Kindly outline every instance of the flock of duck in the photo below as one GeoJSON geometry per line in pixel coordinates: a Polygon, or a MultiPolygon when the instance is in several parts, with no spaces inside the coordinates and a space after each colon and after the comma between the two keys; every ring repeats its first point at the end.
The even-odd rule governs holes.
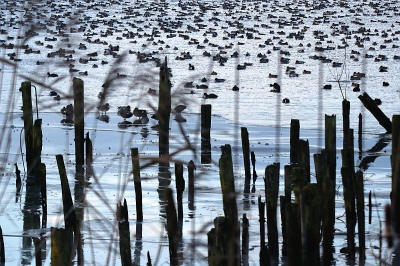
{"type": "MultiPolygon", "coordinates": [[[[6,49],[7,60],[18,62],[24,59],[24,55],[35,54],[37,69],[47,69],[47,79],[59,78],[67,72],[72,75],[90,76],[99,73],[97,69],[109,64],[118,63],[122,56],[136,56],[136,62],[160,66],[165,54],[177,55],[171,65],[183,64],[188,72],[198,71],[202,73],[206,72],[202,58],[212,61],[223,72],[224,67],[231,63],[237,71],[246,71],[254,66],[270,65],[274,55],[278,55],[278,63],[268,69],[276,69],[276,73],[265,74],[258,84],[272,87],[271,92],[279,93],[292,88],[285,88],[282,83],[283,78],[295,79],[302,75],[319,75],[310,70],[320,63],[327,64],[330,69],[345,67],[332,55],[334,50],[347,55],[346,60],[354,62],[369,60],[381,63],[378,72],[388,72],[389,61],[397,62],[400,58],[394,51],[398,51],[400,31],[395,29],[400,23],[396,18],[400,13],[394,1],[299,1],[295,4],[276,1],[175,1],[109,1],[72,0],[67,2],[49,2],[15,5],[15,1],[4,1],[6,8],[0,11],[0,50],[6,49]],[[50,71],[48,66],[56,61],[67,67],[50,71]],[[329,25],[330,32],[319,30],[322,25],[329,25]],[[384,52],[394,54],[391,58],[384,52]],[[365,22],[365,17],[374,18],[365,22]],[[381,29],[372,26],[383,25],[381,29]],[[246,47],[245,52],[239,47],[246,47]],[[17,41],[26,38],[24,42],[17,41]],[[308,42],[312,38],[314,43],[308,42]]],[[[182,88],[189,90],[190,94],[199,95],[197,91],[201,91],[199,99],[218,99],[217,92],[226,94],[225,90],[237,92],[242,91],[237,82],[228,87],[228,76],[219,77],[214,69],[202,79],[193,78],[184,82],[182,88]]],[[[112,104],[125,125],[129,118],[135,117],[134,123],[146,124],[149,120],[147,110],[132,109],[130,105],[120,106],[112,104]]],[[[354,72],[350,78],[354,92],[359,92],[361,83],[366,77],[366,73],[354,72]]],[[[97,105],[100,120],[107,122],[106,114],[111,108],[110,104],[97,105]]],[[[112,101],[102,91],[98,94],[102,102],[112,101]]],[[[157,96],[157,90],[149,88],[148,95],[157,96]]],[[[130,76],[117,72],[117,78],[125,78],[130,76]]],[[[322,89],[331,89],[333,84],[325,84],[322,89]]],[[[61,97],[55,91],[54,99],[59,101],[61,97]]],[[[289,98],[283,98],[282,103],[290,103],[289,98]]],[[[175,111],[178,116],[186,107],[175,111]]],[[[389,86],[389,82],[384,81],[382,86],[389,86]]]]}

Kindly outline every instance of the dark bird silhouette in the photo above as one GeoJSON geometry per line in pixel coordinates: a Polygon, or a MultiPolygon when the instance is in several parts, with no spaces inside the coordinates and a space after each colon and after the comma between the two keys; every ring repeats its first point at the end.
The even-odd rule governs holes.
{"type": "Polygon", "coordinates": [[[132,113],[131,108],[128,104],[128,106],[122,106],[118,107],[118,109],[117,114],[123,118],[124,120],[124,122],[127,118],[131,118],[133,115],[133,111],[132,113]]]}
{"type": "Polygon", "coordinates": [[[204,93],[203,98],[206,99],[215,99],[219,97],[215,94],[210,93],[212,94],[210,94],[204,93]]]}
{"type": "Polygon", "coordinates": [[[110,108],[110,107],[109,103],[105,103],[107,104],[97,106],[97,108],[103,115],[103,113],[106,114],[106,113],[110,108]]]}

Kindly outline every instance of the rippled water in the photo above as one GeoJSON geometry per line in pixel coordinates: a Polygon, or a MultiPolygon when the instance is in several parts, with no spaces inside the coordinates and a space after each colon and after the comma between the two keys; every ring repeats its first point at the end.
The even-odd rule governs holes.
{"type": "MultiPolygon", "coordinates": [[[[307,2],[229,2],[233,7],[222,9],[222,2],[205,2],[209,9],[201,14],[199,4],[189,4],[181,8],[178,1],[162,2],[111,3],[75,1],[77,7],[71,8],[68,2],[53,3],[54,9],[37,3],[37,10],[27,4],[5,2],[7,8],[1,11],[5,22],[0,25],[8,33],[0,35],[1,43],[28,44],[34,50],[40,50],[40,54],[25,54],[24,50],[0,48],[1,56],[8,60],[14,51],[21,62],[1,61],[1,110],[9,111],[2,115],[6,132],[10,134],[10,141],[2,143],[2,154],[6,158],[0,224],[5,235],[6,259],[10,264],[33,264],[31,236],[39,236],[39,230],[27,230],[28,219],[23,215],[25,194],[15,200],[13,166],[15,162],[22,168],[22,159],[19,152],[19,135],[23,124],[20,115],[21,96],[18,90],[20,83],[28,78],[32,79],[38,91],[39,114],[43,121],[43,160],[47,165],[49,213],[47,227],[63,225],[60,184],[54,155],[62,153],[67,166],[71,189],[74,187],[74,134],[72,128],[59,124],[62,117],[58,110],[71,102],[71,78],[81,77],[85,82],[86,128],[94,142],[96,180],[92,176],[87,192],[88,205],[84,209],[85,264],[103,265],[108,257],[111,264],[120,264],[118,255],[109,256],[108,247],[119,250],[115,233],[109,228],[115,228],[115,207],[119,199],[127,198],[130,209],[132,244],[139,253],[136,257],[144,266],[148,249],[154,261],[159,247],[161,255],[157,265],[168,264],[168,247],[162,214],[163,198],[156,190],[159,185],[157,165],[142,170],[145,217],[142,240],[136,238],[133,185],[130,181],[130,147],[139,147],[141,157],[158,157],[157,133],[149,128],[156,123],[152,120],[147,127],[118,128],[117,106],[129,104],[133,107],[146,108],[152,114],[152,107],[157,106],[157,97],[147,93],[149,88],[158,89],[158,68],[153,61],[139,64],[137,52],[152,54],[152,58],[167,59],[172,72],[173,107],[184,102],[188,107],[183,114],[187,121],[184,125],[184,134],[199,148],[199,123],[200,104],[211,103],[213,118],[211,135],[213,161],[217,162],[220,155],[219,146],[230,143],[233,147],[237,191],[242,191],[244,177],[240,144],[239,126],[248,126],[252,149],[256,153],[258,178],[253,201],[257,202],[257,195],[264,196],[263,176],[265,167],[272,162],[289,163],[289,133],[290,119],[300,119],[301,137],[310,140],[310,154],[319,153],[324,144],[323,121],[325,114],[337,114],[338,147],[341,147],[341,108],[342,96],[337,80],[346,92],[346,97],[351,103],[350,125],[357,131],[358,114],[362,112],[364,119],[364,149],[369,149],[383,136],[384,131],[357,98],[360,92],[353,92],[349,79],[353,72],[363,72],[367,76],[359,81],[361,90],[383,101],[381,108],[389,118],[399,112],[399,61],[394,59],[398,52],[398,35],[396,3],[388,3],[380,13],[368,5],[359,5],[355,0],[347,3],[326,2],[324,8],[310,7],[307,2]],[[111,106],[109,124],[98,120],[95,107],[99,104],[98,94],[108,77],[114,78],[118,73],[128,76],[111,84],[106,100],[111,106]],[[32,11],[36,27],[45,22],[47,29],[37,29],[38,35],[28,39],[16,39],[25,28],[8,22],[24,18],[25,8],[32,11]],[[196,85],[205,84],[209,86],[207,93],[217,93],[218,99],[202,99],[204,89],[184,88],[185,83],[192,81],[196,85]],[[357,30],[362,26],[372,31],[363,48],[354,45],[356,36],[363,37],[357,30]],[[67,62],[67,57],[46,57],[60,48],[72,49],[74,62],[67,62]],[[341,68],[333,68],[331,64],[309,58],[314,55],[323,56],[346,65],[340,78],[341,68]],[[213,56],[219,53],[228,59],[223,66],[211,57],[202,56],[206,50],[213,56]],[[109,44],[120,47],[116,57],[104,54],[109,44]],[[89,59],[88,53],[99,52],[95,62],[79,63],[80,58],[89,59]],[[286,73],[286,66],[295,67],[299,77],[290,77],[286,73]],[[67,36],[56,35],[60,21],[64,23],[67,36]],[[276,81],[281,85],[281,93],[272,93],[270,85],[276,81]],[[299,40],[288,38],[290,33],[299,33],[303,31],[305,39],[299,40]],[[61,101],[55,101],[49,95],[50,90],[56,90],[61,96],[61,101]],[[258,53],[267,55],[268,63],[259,63],[258,53]],[[237,64],[252,63],[244,70],[237,70],[237,64]],[[179,26],[172,32],[162,31],[179,22],[179,26]],[[336,47],[319,53],[314,47],[336,47]],[[58,73],[59,79],[47,77],[47,72],[58,73]],[[315,39],[314,31],[323,32],[323,38],[315,39]],[[289,64],[280,64],[281,57],[290,58],[289,64]],[[192,59],[176,60],[189,52],[192,59]],[[70,63],[79,71],[74,73],[68,72],[70,63]],[[388,66],[388,72],[379,72],[379,66],[388,66]],[[321,90],[325,84],[332,84],[332,90],[321,90]],[[344,40],[350,45],[345,49],[339,49],[344,40]],[[281,104],[282,98],[290,98],[290,104],[281,104]],[[387,61],[378,61],[380,55],[386,55],[387,61]],[[187,70],[190,63],[196,67],[194,71],[187,70]],[[231,91],[234,84],[239,87],[239,92],[231,91]],[[225,79],[224,83],[216,83],[215,78],[225,79]],[[277,74],[279,78],[269,78],[269,74],[277,74]],[[337,34],[335,28],[342,29],[348,29],[337,34]],[[253,33],[252,39],[247,38],[246,33],[253,33]],[[79,48],[80,42],[86,46],[85,50],[79,48]],[[389,82],[388,88],[382,85],[383,81],[389,82]],[[134,38],[125,38],[130,31],[134,38]],[[96,38],[107,43],[95,43],[96,38]],[[126,182],[126,192],[120,186],[126,182]],[[156,36],[142,36],[153,32],[156,36]],[[102,66],[101,59],[109,63],[102,66]],[[272,44],[264,45],[269,38],[272,44]],[[297,59],[305,64],[295,64],[297,59]],[[87,70],[88,75],[78,75],[87,70]],[[54,37],[57,41],[45,41],[54,37]],[[237,51],[238,58],[231,57],[237,51]],[[312,74],[303,74],[304,69],[312,74]],[[36,61],[45,62],[37,66],[36,61]],[[200,81],[204,76],[208,82],[200,81]],[[366,53],[373,58],[365,58],[366,53]]],[[[188,264],[193,257],[197,264],[206,264],[207,249],[199,244],[195,254],[191,255],[192,238],[206,246],[206,235],[214,218],[223,213],[217,164],[201,165],[197,154],[185,150],[175,158],[187,162],[193,158],[197,166],[196,174],[199,189],[196,195],[196,210],[194,214],[184,206],[184,241],[182,249],[188,264]]],[[[389,201],[391,144],[388,144],[365,172],[365,190],[377,193],[372,225],[367,226],[368,262],[374,266],[373,247],[378,245],[379,217],[383,220],[382,207],[389,201]]],[[[250,265],[257,265],[259,249],[258,224],[258,210],[255,203],[245,204],[240,195],[238,199],[240,214],[246,213],[250,221],[250,265]]],[[[172,150],[182,146],[182,136],[175,121],[171,121],[172,150]]],[[[344,215],[343,198],[339,192],[336,204],[336,217],[344,215]]],[[[334,244],[338,249],[346,245],[344,236],[337,234],[334,244]]],[[[339,265],[345,264],[345,256],[336,251],[335,256],[339,265]]],[[[338,232],[346,230],[344,222],[338,219],[336,225],[338,232]]],[[[50,244],[48,243],[45,263],[49,264],[50,244]]],[[[338,186],[342,185],[340,173],[337,169],[338,186]]],[[[171,187],[176,187],[172,178],[171,187]]]]}

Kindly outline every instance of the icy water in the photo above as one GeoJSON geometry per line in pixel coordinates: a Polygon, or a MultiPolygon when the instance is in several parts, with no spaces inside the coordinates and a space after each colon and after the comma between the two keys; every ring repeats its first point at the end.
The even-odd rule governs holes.
{"type": "MultiPolygon", "coordinates": [[[[375,153],[364,152],[360,156],[374,155],[378,157],[364,170],[366,195],[371,189],[375,194],[372,225],[367,225],[367,263],[375,266],[380,224],[384,219],[382,206],[389,202],[391,139],[356,97],[365,91],[382,101],[381,109],[389,118],[399,112],[398,55],[398,2],[360,4],[356,1],[344,2],[328,2],[312,5],[307,2],[228,2],[160,2],[84,1],[26,4],[4,0],[0,24],[1,82],[1,116],[4,132],[1,148],[4,170],[1,184],[3,193],[0,221],[5,237],[6,261],[11,265],[34,265],[32,239],[43,233],[49,238],[49,227],[63,227],[61,192],[55,154],[63,154],[73,195],[79,196],[74,183],[74,130],[60,122],[63,118],[58,110],[72,102],[71,78],[79,76],[85,83],[86,129],[93,140],[95,159],[94,164],[95,176],[88,180],[85,206],[77,206],[84,215],[83,222],[85,265],[120,265],[115,216],[116,204],[125,197],[128,201],[131,226],[132,256],[138,264],[145,265],[148,250],[155,265],[167,265],[169,260],[163,208],[163,195],[158,192],[159,182],[157,164],[142,170],[144,215],[141,240],[137,234],[131,166],[130,148],[138,147],[142,158],[158,157],[158,135],[151,128],[157,121],[125,129],[117,127],[122,120],[116,113],[118,106],[127,105],[146,109],[153,114],[159,97],[148,93],[149,87],[158,91],[159,69],[154,61],[167,59],[172,72],[173,107],[183,103],[189,107],[181,114],[187,121],[180,132],[176,121],[171,119],[171,152],[186,144],[182,134],[190,140],[197,152],[183,151],[175,157],[186,163],[193,159],[196,165],[196,211],[190,211],[184,202],[183,244],[184,264],[202,265],[207,263],[206,233],[210,230],[213,219],[223,213],[217,162],[220,156],[220,145],[232,144],[240,217],[245,212],[250,221],[250,265],[259,265],[259,230],[257,198],[260,194],[265,201],[263,179],[265,168],[269,163],[280,162],[281,166],[289,163],[289,128],[291,119],[300,119],[301,138],[310,140],[310,154],[319,153],[324,144],[324,115],[336,114],[338,155],[336,213],[335,259],[337,265],[346,265],[346,257],[338,251],[346,245],[343,200],[340,171],[341,113],[342,92],[351,103],[351,126],[357,134],[358,113],[364,114],[363,145],[365,151],[382,141],[384,148],[375,153]],[[20,195],[15,195],[14,163],[23,168],[20,151],[21,111],[20,83],[29,78],[37,88],[39,117],[43,119],[43,161],[47,166],[48,221],[45,229],[39,230],[41,206],[31,206],[25,189],[20,195]],[[243,201],[244,170],[239,131],[242,126],[249,127],[250,149],[256,153],[258,179],[250,203],[243,201]],[[200,104],[212,104],[213,117],[211,134],[213,164],[201,165],[199,158],[200,142],[199,125],[200,104]],[[111,81],[105,100],[111,105],[108,124],[98,119],[98,95],[107,79],[111,81]],[[365,79],[349,80],[355,71],[365,73],[365,79]],[[274,81],[281,85],[281,93],[269,92],[274,81]],[[204,92],[218,94],[218,99],[202,99],[204,92]],[[30,25],[35,25],[35,33],[29,39],[25,33],[30,25]],[[62,96],[57,102],[49,94],[52,89],[62,96]],[[358,83],[361,91],[354,93],[352,83],[358,83]],[[331,84],[332,90],[323,90],[322,86],[331,84]],[[186,82],[193,82],[193,88],[185,88],[186,82]],[[333,67],[332,62],[342,63],[343,67],[333,67]],[[331,63],[310,58],[323,57],[331,63]],[[195,88],[203,84],[208,86],[207,90],[195,88]],[[30,45],[20,49],[9,45],[30,45]],[[237,70],[237,66],[245,64],[247,69],[237,70]],[[387,67],[387,72],[379,72],[380,66],[387,67]],[[290,99],[289,105],[281,103],[284,98],[290,99]],[[49,77],[46,73],[55,73],[59,77],[49,77]],[[231,91],[236,84],[240,91],[231,91]],[[286,71],[287,67],[296,68],[291,72],[286,71]],[[67,49],[62,53],[54,53],[60,49],[67,49]],[[260,63],[262,57],[269,62],[260,63]],[[195,67],[189,71],[189,64],[195,67]]],[[[42,252],[44,263],[50,264],[50,240],[42,252]]],[[[384,248],[384,256],[390,260],[391,250],[384,248]]],[[[169,185],[175,189],[174,174],[169,185]]]]}

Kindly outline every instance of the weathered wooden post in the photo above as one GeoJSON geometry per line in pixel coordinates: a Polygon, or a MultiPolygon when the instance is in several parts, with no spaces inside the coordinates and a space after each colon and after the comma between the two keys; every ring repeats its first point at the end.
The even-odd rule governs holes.
{"type": "Polygon", "coordinates": [[[37,174],[40,180],[41,193],[42,213],[42,228],[46,228],[47,220],[47,190],[46,171],[46,166],[44,163],[40,163],[42,164],[38,165],[38,169],[37,174]]]}
{"type": "Polygon", "coordinates": [[[165,190],[167,202],[166,210],[167,218],[167,230],[169,242],[170,265],[176,266],[179,265],[178,254],[179,238],[178,231],[179,233],[178,227],[178,223],[176,210],[175,205],[173,199],[172,191],[170,188],[166,188],[165,190]]]}
{"type": "Polygon", "coordinates": [[[310,182],[310,159],[309,144],[308,140],[299,139],[297,143],[297,149],[298,163],[298,167],[302,167],[305,171],[307,182],[310,182]]]}
{"type": "Polygon", "coordinates": [[[362,134],[363,127],[362,118],[362,114],[360,113],[358,117],[358,144],[359,152],[361,153],[363,151],[363,147],[362,134]]]}
{"type": "Polygon", "coordinates": [[[51,265],[72,265],[73,257],[73,228],[57,228],[51,227],[51,265]]]}
{"type": "Polygon", "coordinates": [[[393,120],[392,133],[392,153],[391,157],[392,175],[392,181],[391,204],[391,210],[392,224],[394,231],[396,235],[400,235],[400,214],[398,210],[400,207],[400,115],[393,115],[392,120],[393,120]]]}
{"type": "Polygon", "coordinates": [[[273,264],[278,263],[279,253],[279,249],[277,221],[277,205],[279,189],[279,173],[280,163],[275,163],[267,166],[265,172],[265,189],[266,197],[267,221],[268,231],[268,244],[271,261],[273,264]]]}
{"type": "Polygon", "coordinates": [[[169,77],[169,73],[170,71],[168,67],[167,61],[167,57],[165,57],[165,62],[161,65],[160,70],[159,93],[158,111],[159,125],[159,156],[166,158],[169,154],[169,127],[171,108],[171,83],[169,77]]]}
{"type": "Polygon", "coordinates": [[[33,174],[34,165],[33,140],[32,136],[33,122],[32,102],[31,91],[31,81],[22,82],[21,87],[23,106],[22,105],[23,113],[24,126],[25,144],[26,152],[27,174],[28,176],[33,174]]]}
{"type": "Polygon", "coordinates": [[[83,173],[84,157],[84,99],[84,85],[83,80],[74,77],[73,81],[74,103],[74,112],[75,118],[74,122],[75,132],[75,149],[76,171],[79,173],[83,173]]]}
{"type": "Polygon", "coordinates": [[[229,265],[239,265],[241,260],[240,257],[240,244],[239,240],[240,236],[240,231],[238,217],[238,212],[236,200],[236,196],[234,180],[231,146],[228,144],[221,146],[221,157],[219,161],[219,168],[220,178],[223,200],[223,207],[225,216],[229,219],[231,231],[230,238],[227,242],[229,243],[228,250],[229,265]]]}
{"type": "Polygon", "coordinates": [[[342,107],[343,125],[343,148],[347,148],[348,146],[348,130],[350,127],[350,117],[349,119],[350,113],[350,103],[348,100],[344,99],[343,99],[342,103],[342,107]]]}
{"type": "Polygon", "coordinates": [[[254,151],[251,151],[251,160],[253,171],[253,187],[251,192],[254,193],[255,191],[255,183],[257,179],[257,175],[255,167],[255,164],[256,160],[254,151]]]}
{"type": "Polygon", "coordinates": [[[293,266],[297,266],[302,260],[302,254],[301,235],[300,214],[299,207],[298,203],[294,203],[286,202],[286,208],[285,206],[286,216],[286,227],[287,247],[286,249],[288,257],[288,265],[293,266]]]}
{"type": "Polygon", "coordinates": [[[364,201],[364,189],[363,176],[363,172],[359,170],[355,174],[355,190],[356,194],[357,214],[358,227],[359,249],[359,257],[360,265],[364,265],[365,263],[365,214],[364,210],[365,206],[364,201]]]}
{"type": "Polygon", "coordinates": [[[183,164],[181,163],[175,163],[175,167],[176,187],[177,198],[178,212],[178,221],[182,222],[183,218],[183,213],[182,198],[185,187],[185,181],[183,177],[183,164]]]}
{"type": "Polygon", "coordinates": [[[71,194],[64,163],[63,156],[59,154],[60,155],[56,155],[56,159],[58,167],[61,183],[62,193],[63,207],[65,226],[65,228],[70,228],[74,230],[75,232],[76,226],[76,221],[77,221],[76,217],[75,210],[72,199],[71,194]]]}
{"type": "Polygon", "coordinates": [[[2,230],[1,225],[0,228],[0,263],[5,263],[5,251],[4,242],[2,230]]]}
{"type": "Polygon", "coordinates": [[[250,170],[250,154],[249,135],[246,127],[241,127],[242,150],[243,154],[244,165],[245,173],[245,178],[244,193],[249,195],[250,191],[251,172],[250,170]]]}
{"type": "Polygon", "coordinates": [[[86,135],[85,139],[86,149],[86,171],[88,176],[92,175],[93,173],[92,167],[93,161],[93,145],[91,140],[89,136],[89,132],[87,132],[86,135]]]}
{"type": "Polygon", "coordinates": [[[248,258],[249,252],[249,221],[245,213],[243,214],[242,231],[242,257],[243,265],[246,266],[248,265],[248,261],[249,257],[248,258]]]}
{"type": "Polygon", "coordinates": [[[41,162],[42,141],[42,128],[41,130],[42,123],[42,119],[36,119],[33,126],[32,130],[33,160],[33,173],[35,176],[35,184],[39,186],[40,184],[41,179],[40,178],[40,174],[38,173],[41,162]]]}
{"type": "Polygon", "coordinates": [[[324,195],[321,200],[322,202],[322,219],[323,247],[323,264],[325,265],[330,264],[333,258],[332,251],[332,245],[334,237],[335,211],[336,180],[336,115],[331,116],[325,115],[325,148],[322,152],[325,163],[324,176],[322,184],[322,195],[324,195]]]}
{"type": "Polygon", "coordinates": [[[123,204],[119,203],[117,205],[117,218],[119,233],[119,239],[120,237],[119,244],[120,248],[121,264],[124,266],[131,266],[132,264],[131,254],[130,233],[129,227],[128,212],[128,208],[127,203],[125,198],[123,204]]]}
{"type": "Polygon", "coordinates": [[[140,171],[139,157],[138,148],[132,148],[131,151],[132,164],[133,168],[134,186],[135,190],[136,206],[136,211],[137,221],[141,222],[143,221],[142,192],[141,182],[140,171]]]}
{"type": "Polygon", "coordinates": [[[290,132],[290,163],[293,164],[297,164],[298,162],[298,148],[297,144],[299,139],[300,139],[300,123],[298,119],[291,119],[290,132]]]}
{"type": "Polygon", "coordinates": [[[306,261],[305,265],[320,265],[319,247],[320,239],[320,220],[321,222],[320,213],[320,201],[321,197],[319,188],[318,188],[317,184],[308,183],[303,189],[305,211],[304,215],[305,213],[306,247],[303,246],[303,251],[305,248],[305,252],[302,254],[306,254],[306,258],[303,258],[303,261],[306,261]]]}
{"type": "Polygon", "coordinates": [[[211,143],[210,139],[211,123],[211,114],[212,106],[209,104],[204,104],[206,105],[201,105],[201,163],[203,164],[207,164],[211,163],[211,143]]]}
{"type": "Polygon", "coordinates": [[[376,104],[372,98],[365,92],[363,94],[358,96],[358,97],[364,105],[378,121],[381,126],[386,130],[388,134],[392,133],[392,123],[390,120],[382,111],[376,104]]]}
{"type": "Polygon", "coordinates": [[[194,197],[195,193],[194,182],[194,170],[197,168],[192,160],[188,163],[188,185],[188,206],[189,210],[193,210],[195,209],[194,204],[194,197]]]}

